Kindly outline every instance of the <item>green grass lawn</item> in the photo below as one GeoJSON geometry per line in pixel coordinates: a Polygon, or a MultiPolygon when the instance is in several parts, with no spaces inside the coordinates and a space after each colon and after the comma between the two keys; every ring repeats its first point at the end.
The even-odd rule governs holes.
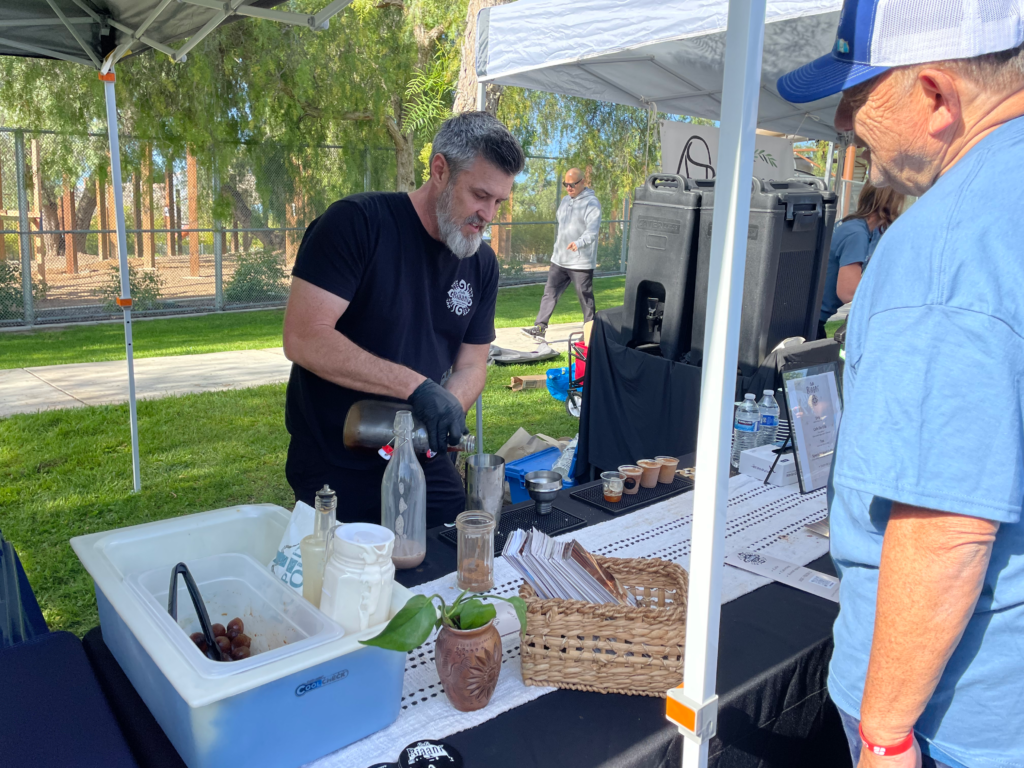
{"type": "MultiPolygon", "coordinates": [[[[133,343],[135,358],[193,354],[281,346],[283,309],[247,312],[215,313],[199,317],[171,318],[137,321],[133,323],[133,343]]],[[[123,325],[113,324],[78,326],[57,330],[36,330],[29,332],[7,332],[0,334],[0,369],[124,359],[125,355],[123,325]]],[[[499,289],[495,323],[497,327],[532,326],[543,291],[543,284],[499,289]]],[[[622,305],[625,278],[620,276],[594,280],[595,302],[599,309],[622,305]]],[[[582,315],[575,292],[570,288],[562,297],[550,322],[557,323],[580,321],[582,315]]]]}
{"type": "MultiPolygon", "coordinates": [[[[69,630],[80,635],[98,623],[91,581],[68,545],[71,537],[240,503],[273,502],[291,509],[294,500],[283,473],[288,439],[283,422],[284,384],[240,390],[199,394],[138,402],[142,485],[140,494],[130,494],[131,470],[127,406],[103,406],[15,416],[0,420],[0,531],[17,549],[50,628],[69,630]]],[[[485,450],[494,451],[520,426],[557,437],[575,434],[578,424],[544,389],[514,393],[504,387],[512,374],[542,373],[546,368],[565,364],[563,360],[525,366],[491,366],[485,393],[485,450]]],[[[471,411],[468,421],[472,428],[476,414],[471,411]]]]}

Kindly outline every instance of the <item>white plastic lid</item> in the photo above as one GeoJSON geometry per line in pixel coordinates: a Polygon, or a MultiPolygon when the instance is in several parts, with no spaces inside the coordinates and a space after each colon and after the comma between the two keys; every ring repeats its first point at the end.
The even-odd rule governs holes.
{"type": "Polygon", "coordinates": [[[774,396],[774,391],[770,389],[765,389],[763,392],[764,395],[770,395],[774,396]]]}
{"type": "Polygon", "coordinates": [[[745,395],[745,399],[748,400],[754,400],[756,399],[754,394],[753,393],[749,393],[745,395]]]}

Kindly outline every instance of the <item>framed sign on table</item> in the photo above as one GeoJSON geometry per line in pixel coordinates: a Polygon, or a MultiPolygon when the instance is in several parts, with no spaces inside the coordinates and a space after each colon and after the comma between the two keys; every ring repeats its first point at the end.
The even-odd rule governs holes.
{"type": "Polygon", "coordinates": [[[782,374],[789,413],[798,481],[802,493],[808,493],[827,486],[843,409],[839,363],[829,362],[785,370],[782,374]]]}

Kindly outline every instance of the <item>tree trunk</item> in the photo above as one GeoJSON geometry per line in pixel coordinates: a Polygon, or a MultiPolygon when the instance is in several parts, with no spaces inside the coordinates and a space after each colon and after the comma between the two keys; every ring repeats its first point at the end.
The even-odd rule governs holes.
{"type": "MultiPolygon", "coordinates": [[[[232,202],[237,228],[246,229],[253,227],[253,214],[243,194],[231,179],[227,179],[221,182],[221,191],[227,195],[232,202]]],[[[262,243],[265,250],[269,252],[275,252],[283,248],[285,240],[281,232],[260,231],[253,233],[247,231],[242,233],[243,237],[242,251],[248,252],[253,234],[262,243]]]]}
{"type": "MultiPolygon", "coordinates": [[[[467,11],[466,25],[462,43],[460,74],[458,80],[456,96],[453,108],[454,113],[477,110],[478,83],[476,73],[476,45],[477,15],[481,9],[506,4],[512,0],[469,0],[467,11]]],[[[489,84],[486,89],[486,98],[485,109],[489,114],[496,115],[503,87],[489,84]]]]}
{"type": "MultiPolygon", "coordinates": [[[[93,217],[96,211],[97,197],[97,183],[95,175],[90,175],[86,182],[82,195],[76,202],[74,225],[74,230],[90,230],[93,217]]],[[[86,252],[87,234],[76,234],[74,238],[75,254],[86,252]]]]}
{"type": "MultiPolygon", "coordinates": [[[[396,191],[403,192],[412,192],[416,189],[415,176],[415,138],[413,130],[402,131],[399,126],[399,119],[390,115],[385,118],[385,126],[395,146],[396,156],[396,191]]],[[[400,98],[395,98],[395,111],[397,115],[401,115],[400,98]]]]}

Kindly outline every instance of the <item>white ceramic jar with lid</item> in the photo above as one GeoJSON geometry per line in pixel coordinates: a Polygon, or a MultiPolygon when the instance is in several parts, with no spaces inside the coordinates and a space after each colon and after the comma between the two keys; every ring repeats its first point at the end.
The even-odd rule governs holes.
{"type": "Polygon", "coordinates": [[[343,627],[347,633],[359,632],[388,620],[395,569],[391,559],[396,537],[392,531],[382,526],[366,523],[341,524],[334,529],[329,549],[329,556],[324,573],[320,610],[343,627]]]}

